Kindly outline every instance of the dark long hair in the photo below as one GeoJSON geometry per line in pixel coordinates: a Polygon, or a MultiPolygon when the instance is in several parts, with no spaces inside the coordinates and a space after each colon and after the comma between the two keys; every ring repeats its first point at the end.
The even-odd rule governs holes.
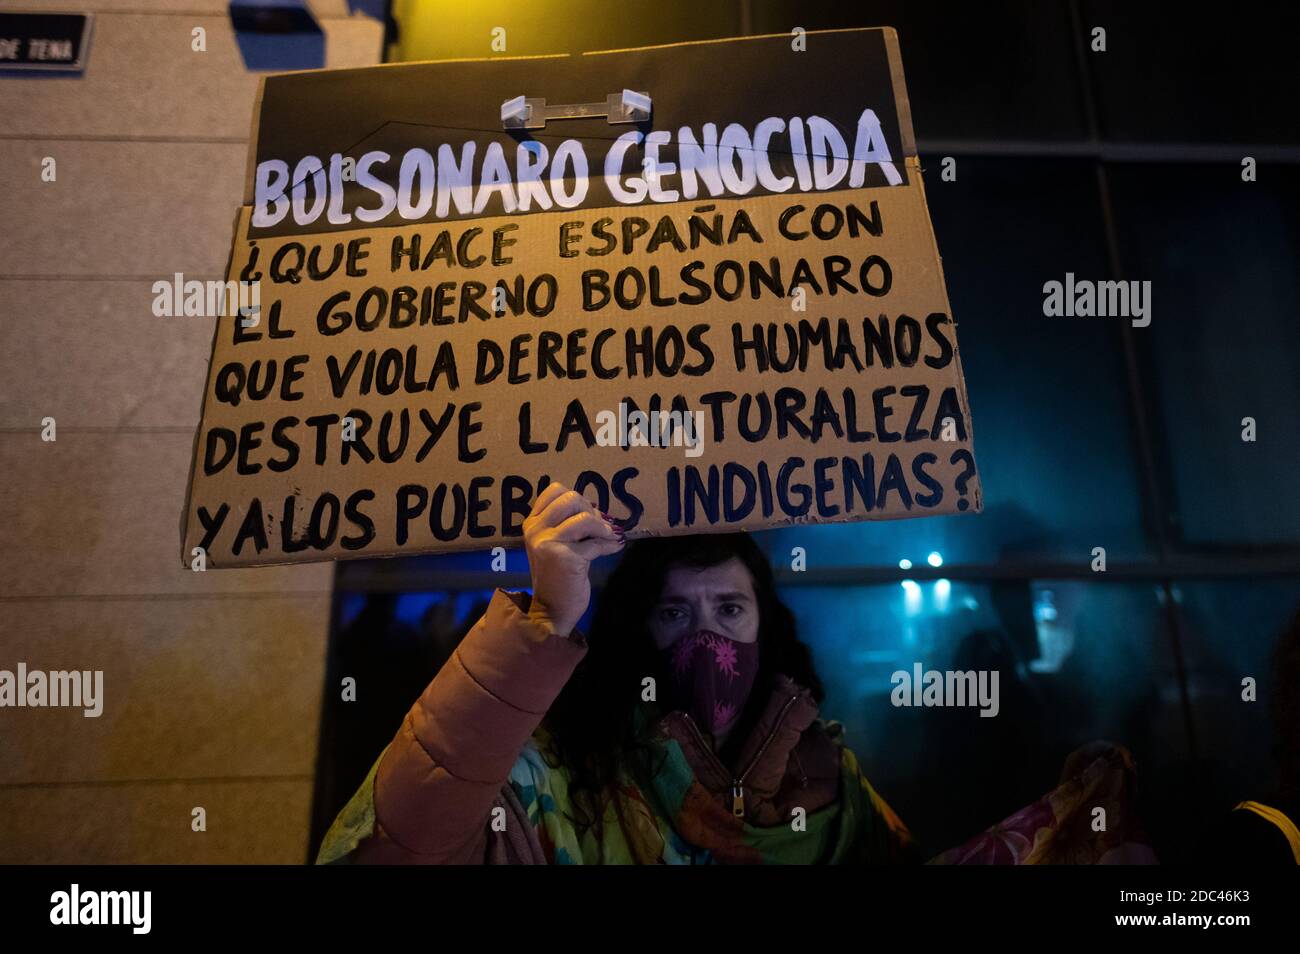
{"type": "Polygon", "coordinates": [[[819,704],[825,696],[808,648],[798,639],[795,618],[776,593],[772,570],[767,558],[746,532],[647,538],[630,543],[599,594],[588,633],[588,653],[549,710],[544,723],[553,738],[553,756],[571,772],[570,790],[578,827],[595,827],[599,835],[604,808],[620,762],[627,767],[644,787],[657,768],[641,757],[649,750],[637,736],[634,714],[644,704],[653,717],[665,713],[664,702],[642,703],[643,679],[653,676],[656,687],[668,687],[670,677],[648,627],[651,610],[660,598],[670,566],[705,568],[739,558],[752,576],[759,612],[759,671],[745,707],[719,756],[730,765],[765,708],[774,676],[782,673],[809,690],[819,704]]]}

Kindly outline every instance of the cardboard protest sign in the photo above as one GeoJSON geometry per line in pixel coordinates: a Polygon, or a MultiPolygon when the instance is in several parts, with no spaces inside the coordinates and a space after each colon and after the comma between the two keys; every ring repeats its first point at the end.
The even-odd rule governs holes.
{"type": "Polygon", "coordinates": [[[893,30],[812,32],[802,53],[783,35],[583,55],[427,63],[271,76],[262,81],[244,205],[238,214],[228,282],[246,282],[255,306],[218,320],[185,517],[183,559],[200,546],[211,567],[388,555],[517,544],[533,499],[552,478],[573,486],[626,527],[629,537],[968,512],[982,506],[956,336],[926,205],[893,30]]]}

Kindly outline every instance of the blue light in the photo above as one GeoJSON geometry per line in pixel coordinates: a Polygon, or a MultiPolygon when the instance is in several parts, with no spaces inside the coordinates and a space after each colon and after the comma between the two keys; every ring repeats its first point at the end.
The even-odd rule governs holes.
{"type": "Polygon", "coordinates": [[[912,562],[908,559],[904,558],[899,561],[898,565],[900,569],[907,570],[912,568],[912,562]]]}
{"type": "Polygon", "coordinates": [[[938,579],[934,585],[934,601],[936,612],[945,613],[948,611],[951,594],[951,582],[947,579],[938,579]]]}
{"type": "Polygon", "coordinates": [[[943,562],[941,554],[937,551],[932,551],[927,558],[929,565],[936,568],[941,566],[943,562]]]}
{"type": "Polygon", "coordinates": [[[910,579],[900,582],[904,592],[904,608],[906,616],[914,616],[920,613],[922,602],[922,590],[919,584],[910,579]]]}

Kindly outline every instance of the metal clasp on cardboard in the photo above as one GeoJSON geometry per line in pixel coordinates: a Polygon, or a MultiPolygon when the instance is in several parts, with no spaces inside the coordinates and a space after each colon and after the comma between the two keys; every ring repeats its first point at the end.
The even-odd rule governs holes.
{"type": "Polygon", "coordinates": [[[609,94],[604,103],[594,103],[548,106],[544,98],[529,98],[522,95],[502,103],[501,118],[503,129],[540,129],[545,127],[548,120],[607,117],[610,124],[648,122],[652,112],[652,102],[649,94],[625,89],[620,93],[609,94]]]}

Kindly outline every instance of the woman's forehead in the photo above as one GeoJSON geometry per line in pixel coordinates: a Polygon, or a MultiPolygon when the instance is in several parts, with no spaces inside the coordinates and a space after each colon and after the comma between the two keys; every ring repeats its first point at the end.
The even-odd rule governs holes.
{"type": "Polygon", "coordinates": [[[663,590],[660,597],[661,601],[713,599],[755,598],[752,578],[748,569],[738,557],[732,557],[723,563],[708,567],[670,566],[666,574],[663,590]]]}

